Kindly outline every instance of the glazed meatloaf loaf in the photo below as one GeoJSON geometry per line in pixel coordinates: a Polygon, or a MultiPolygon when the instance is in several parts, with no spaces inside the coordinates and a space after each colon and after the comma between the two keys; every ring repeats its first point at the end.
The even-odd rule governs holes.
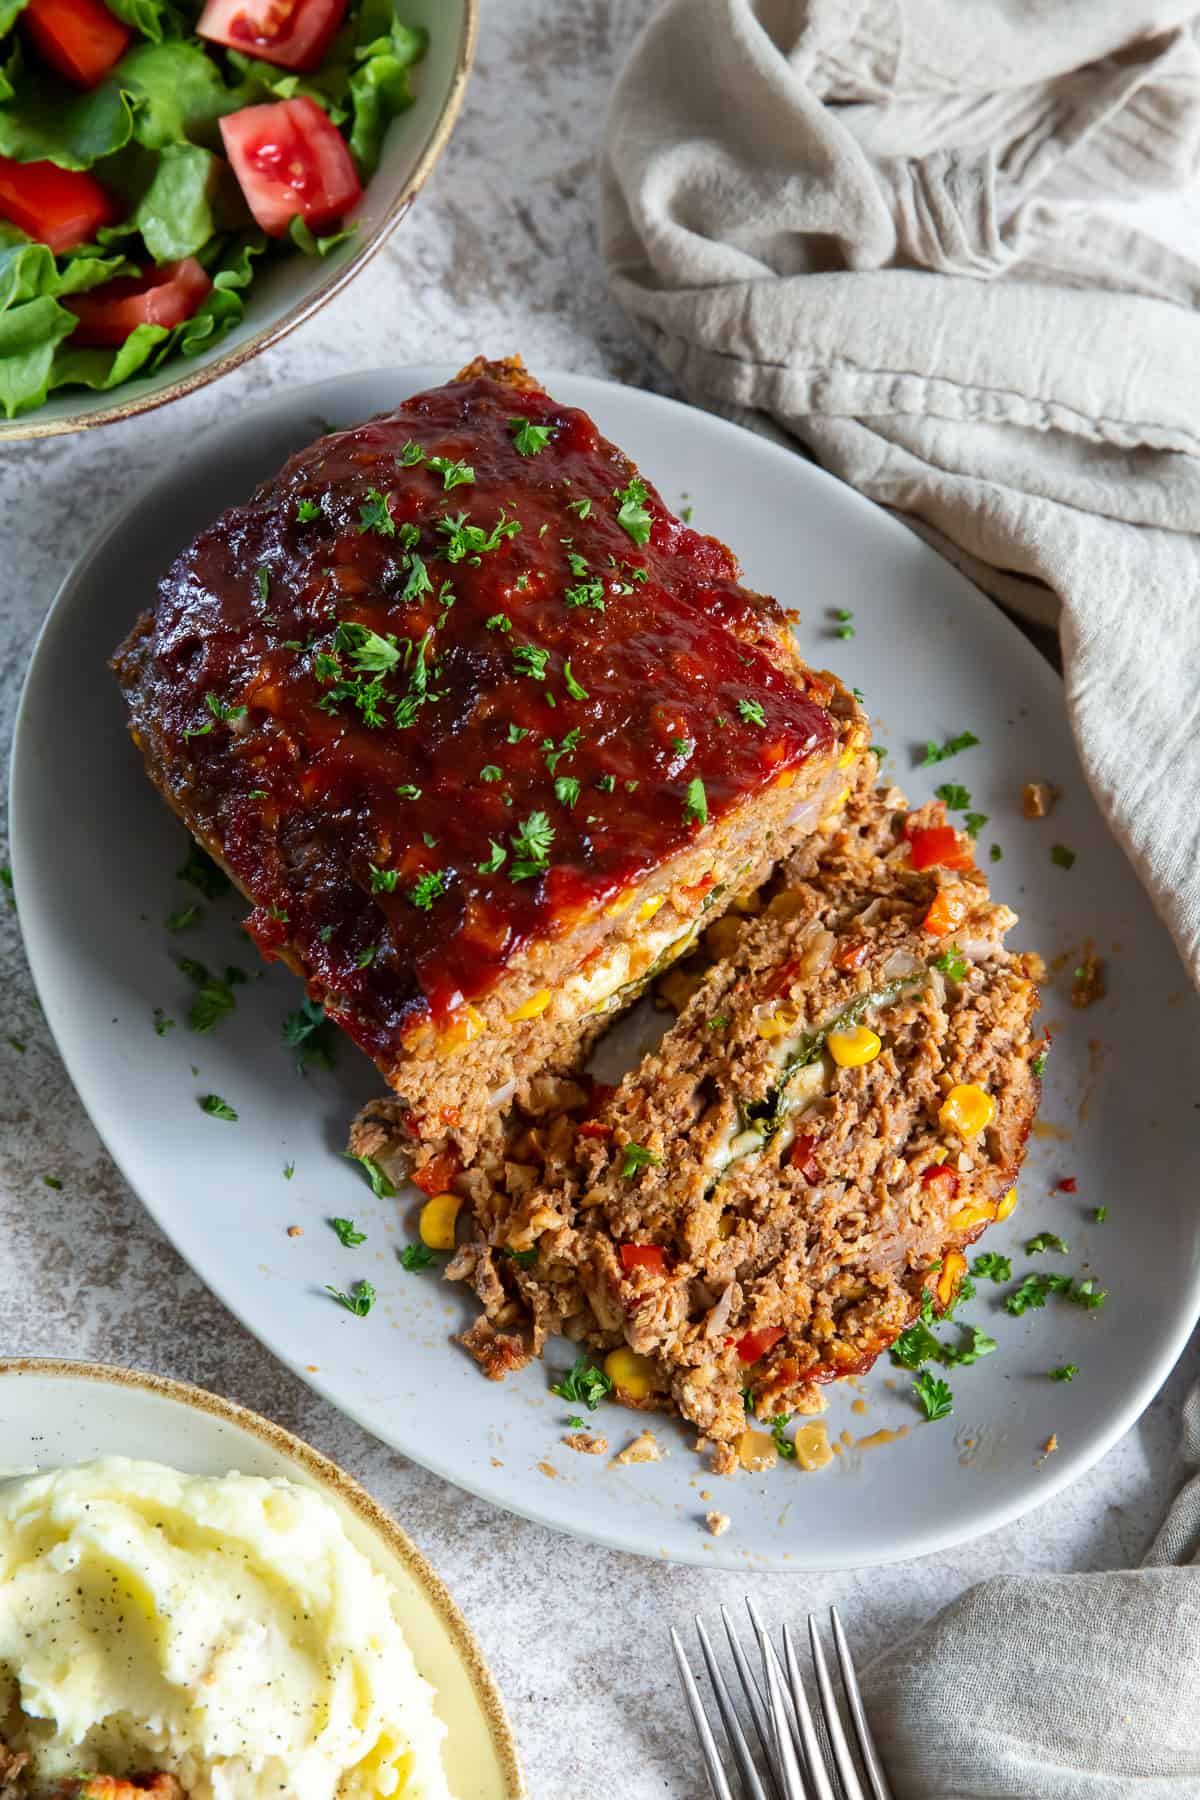
{"type": "Polygon", "coordinates": [[[833,677],[804,667],[778,605],[742,586],[733,554],[681,522],[583,411],[556,403],[515,362],[473,364],[453,380],[360,427],[334,432],[292,457],[277,477],[199,536],[164,575],[156,600],[114,657],[135,740],[161,793],[254,905],[247,925],[265,956],[283,958],[382,1071],[418,1163],[449,1133],[468,1150],[493,1104],[536,1069],[570,1066],[597,1030],[741,891],[797,846],[842,791],[865,736],[860,709],[833,677]]]}
{"type": "Polygon", "coordinates": [[[623,1399],[678,1410],[721,1450],[742,1434],[748,1404],[760,1418],[821,1410],[820,1385],[864,1370],[916,1317],[928,1294],[940,1310],[951,1304],[967,1263],[962,1251],[1006,1206],[1040,1096],[1033,1028],[1040,961],[1003,948],[1015,915],[991,899],[970,861],[969,843],[947,826],[938,807],[910,816],[896,792],[872,798],[822,852],[787,872],[758,914],[729,915],[708,932],[721,958],[700,976],[681,969],[667,980],[695,990],[659,1046],[613,1090],[543,1078],[533,1084],[505,1132],[461,1179],[473,1205],[473,1231],[448,1272],[472,1285],[486,1310],[464,1339],[490,1376],[503,1375],[559,1332],[602,1355],[623,1399]],[[936,864],[913,867],[941,846],[936,864]]]}

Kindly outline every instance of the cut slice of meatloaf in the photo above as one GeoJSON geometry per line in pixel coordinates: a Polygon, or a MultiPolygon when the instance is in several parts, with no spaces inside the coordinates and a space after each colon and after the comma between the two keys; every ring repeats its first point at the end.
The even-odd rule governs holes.
{"type": "Polygon", "coordinates": [[[603,1022],[692,941],[695,930],[799,845],[839,797],[866,737],[862,712],[837,680],[802,664],[779,606],[744,586],[732,552],[682,523],[583,411],[553,401],[514,360],[472,364],[450,383],[407,400],[392,413],[320,439],[182,552],[113,662],[148,773],[174,809],[254,904],[248,925],[265,955],[284,959],[383,1072],[419,1161],[449,1132],[469,1150],[495,1101],[539,1068],[570,1066],[603,1022]]]}
{"type": "MultiPolygon", "coordinates": [[[[501,1373],[559,1331],[596,1351],[622,1350],[612,1369],[620,1389],[643,1405],[673,1406],[719,1444],[739,1437],[748,1403],[759,1417],[819,1410],[822,1383],[866,1370],[918,1314],[928,1289],[939,1308],[950,1304],[965,1268],[964,1250],[994,1217],[1016,1179],[1040,1095],[1033,1027],[1040,960],[1004,950],[1014,913],[992,901],[977,870],[914,870],[895,790],[861,807],[815,867],[781,887],[706,975],[659,1046],[613,1090],[535,1083],[506,1134],[462,1179],[473,1203],[474,1238],[459,1250],[449,1272],[472,1283],[486,1311],[466,1342],[490,1373],[501,1373]],[[940,914],[948,908],[959,923],[943,933],[940,914]]],[[[912,830],[940,829],[936,812],[921,812],[912,830]]],[[[955,838],[948,860],[966,861],[964,841],[955,838]]]]}

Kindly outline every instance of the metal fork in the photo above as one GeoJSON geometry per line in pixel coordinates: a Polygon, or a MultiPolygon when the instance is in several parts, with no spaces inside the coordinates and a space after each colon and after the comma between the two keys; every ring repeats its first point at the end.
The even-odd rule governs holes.
{"type": "Polygon", "coordinates": [[[892,1794],[868,1724],[848,1644],[836,1608],[830,1608],[832,1632],[848,1711],[859,1753],[856,1761],[845,1729],[814,1616],[808,1615],[808,1631],[817,1692],[820,1727],[813,1720],[790,1627],[782,1627],[783,1663],[752,1601],[746,1602],[762,1665],[762,1684],[757,1680],[726,1607],[720,1608],[732,1656],[760,1752],[760,1771],[701,1618],[694,1619],[702,1654],[739,1785],[735,1792],[679,1633],[672,1628],[671,1640],[685,1697],[701,1749],[713,1800],[845,1800],[892,1800],[892,1794]]]}

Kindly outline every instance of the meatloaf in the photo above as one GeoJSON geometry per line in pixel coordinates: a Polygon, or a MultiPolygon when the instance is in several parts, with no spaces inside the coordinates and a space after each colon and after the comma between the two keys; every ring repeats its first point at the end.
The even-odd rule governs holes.
{"type": "Polygon", "coordinates": [[[78,1775],[48,1786],[38,1781],[27,1752],[10,1752],[0,1741],[0,1800],[188,1800],[185,1791],[173,1775],[162,1773],[123,1778],[106,1775],[78,1775]]]}
{"type": "Polygon", "coordinates": [[[779,606],[744,586],[732,552],[682,523],[583,411],[556,403],[515,361],[472,364],[456,378],[359,427],[333,432],[292,457],[277,477],[202,533],[176,561],[114,659],[136,745],[163,796],[254,905],[247,924],[264,955],[286,960],[325,1009],[379,1065],[419,1162],[448,1132],[469,1150],[494,1103],[539,1068],[571,1066],[602,1023],[693,941],[696,930],[797,846],[838,798],[866,737],[860,709],[836,679],[802,664],[779,606]]]}
{"type": "Polygon", "coordinates": [[[951,1304],[967,1264],[963,1251],[1006,1206],[1041,1094],[1033,1029],[1040,959],[1003,948],[1015,914],[991,900],[965,840],[946,825],[940,807],[909,814],[896,790],[862,798],[848,824],[782,874],[756,913],[729,914],[706,934],[720,959],[688,981],[693,991],[662,1043],[613,1089],[543,1077],[531,1085],[506,1127],[462,1178],[474,1222],[447,1273],[472,1285],[485,1310],[464,1341],[490,1375],[503,1375],[559,1333],[600,1354],[622,1397],[642,1406],[675,1408],[720,1447],[742,1434],[747,1407],[763,1418],[821,1410],[821,1385],[866,1370],[931,1300],[939,1310],[951,1304]],[[939,833],[940,861],[917,870],[924,833],[939,833]]]}

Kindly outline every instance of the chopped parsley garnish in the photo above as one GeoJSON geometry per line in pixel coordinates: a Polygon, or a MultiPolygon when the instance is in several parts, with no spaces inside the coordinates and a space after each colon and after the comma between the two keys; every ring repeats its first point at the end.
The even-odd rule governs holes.
{"type": "Polygon", "coordinates": [[[6,1036],[6,1041],[13,1050],[20,1054],[25,1054],[27,1047],[24,1041],[10,1034],[6,1036]]]}
{"type": "Polygon", "coordinates": [[[485,629],[492,631],[498,631],[502,633],[511,633],[513,628],[511,620],[504,613],[497,613],[488,617],[485,623],[485,629]]]}
{"type": "Polygon", "coordinates": [[[779,1455],[786,1460],[795,1460],[796,1450],[793,1441],[785,1436],[785,1430],[791,1419],[791,1413],[781,1413],[765,1421],[771,1433],[772,1440],[779,1455]]]}
{"type": "Polygon", "coordinates": [[[1069,1253],[1069,1246],[1061,1237],[1054,1233],[1043,1231],[1028,1239],[1024,1247],[1027,1255],[1051,1252],[1063,1254],[1069,1253]]]}
{"type": "Polygon", "coordinates": [[[399,877],[398,871],[380,869],[371,862],[369,866],[370,876],[370,892],[391,892],[395,890],[399,877]]]}
{"type": "Polygon", "coordinates": [[[590,608],[599,612],[605,612],[604,585],[601,579],[595,578],[582,582],[577,586],[566,589],[564,595],[565,602],[568,608],[590,608]]]}
{"type": "Polygon", "coordinates": [[[416,800],[421,797],[422,789],[412,784],[402,784],[394,789],[396,796],[403,799],[416,800]]]}
{"type": "Polygon", "coordinates": [[[631,1141],[623,1147],[623,1158],[621,1173],[624,1179],[632,1179],[644,1168],[649,1166],[662,1167],[662,1159],[642,1145],[631,1141]]]}
{"type": "Polygon", "coordinates": [[[565,776],[556,778],[554,785],[556,798],[564,805],[572,809],[579,799],[581,788],[580,780],[565,776]]]}
{"type": "Polygon", "coordinates": [[[1048,1371],[1049,1378],[1055,1381],[1066,1382],[1073,1381],[1078,1372],[1078,1365],[1069,1363],[1059,1366],[1048,1371]]]}
{"type": "Polygon", "coordinates": [[[358,969],[366,968],[374,962],[377,952],[377,945],[372,944],[360,952],[356,960],[358,969]]]}
{"type": "Polygon", "coordinates": [[[953,1411],[953,1397],[947,1383],[925,1371],[912,1384],[912,1389],[929,1422],[935,1422],[950,1416],[953,1411]]]}
{"type": "Polygon", "coordinates": [[[1108,1210],[1106,1205],[1100,1205],[1095,1208],[1093,1214],[1094,1222],[1099,1223],[1105,1222],[1108,1210]]]}
{"type": "Polygon", "coordinates": [[[556,832],[543,811],[534,811],[510,837],[514,859],[509,871],[509,879],[515,882],[544,872],[548,866],[548,858],[556,832]]]}
{"type": "Polygon", "coordinates": [[[1073,1287],[1072,1278],[1068,1275],[1034,1272],[1026,1275],[1015,1290],[1006,1296],[1004,1303],[1007,1311],[1014,1316],[1021,1316],[1031,1308],[1044,1308],[1049,1295],[1053,1293],[1068,1295],[1073,1287]]]}
{"type": "Polygon", "coordinates": [[[964,826],[969,836],[973,839],[977,837],[981,829],[988,821],[988,815],[973,811],[967,811],[964,817],[964,826]]]}
{"type": "Polygon", "coordinates": [[[724,1029],[730,1024],[730,1015],[720,1014],[712,1016],[707,1022],[708,1029],[724,1029]]]}
{"type": "Polygon", "coordinates": [[[564,755],[569,755],[576,749],[582,735],[581,728],[576,727],[564,735],[557,747],[551,737],[544,738],[541,745],[548,771],[552,776],[556,771],[558,763],[564,755]]]}
{"type": "Polygon", "coordinates": [[[935,741],[927,741],[925,748],[925,753],[917,766],[924,767],[929,766],[947,759],[968,748],[978,745],[980,741],[976,735],[968,730],[949,738],[940,747],[935,741]]]}
{"type": "Polygon", "coordinates": [[[407,891],[406,897],[416,909],[430,911],[435,901],[446,893],[446,879],[443,870],[432,870],[422,874],[412,888],[407,891]]]}
{"type": "Polygon", "coordinates": [[[988,1279],[996,1283],[1006,1282],[1010,1280],[1012,1274],[1010,1257],[994,1251],[985,1251],[976,1257],[971,1266],[972,1274],[981,1279],[988,1279]]]}
{"type": "Polygon", "coordinates": [[[357,621],[341,621],[334,634],[334,649],[347,656],[352,668],[359,673],[389,675],[401,661],[402,655],[394,635],[390,634],[385,638],[357,621]]]}
{"type": "Polygon", "coordinates": [[[519,743],[530,734],[530,728],[519,727],[511,722],[508,727],[507,742],[511,744],[519,743]]]}
{"type": "Polygon", "coordinates": [[[633,477],[624,490],[614,490],[614,497],[618,503],[617,521],[637,545],[645,544],[651,535],[652,517],[645,504],[649,491],[639,478],[633,477]]]}
{"type": "Polygon", "coordinates": [[[391,514],[387,497],[375,487],[369,487],[365,501],[361,503],[357,531],[361,535],[371,532],[390,537],[395,537],[396,526],[391,514]]]}
{"type": "Polygon", "coordinates": [[[993,843],[990,848],[989,854],[991,862],[999,862],[1003,857],[1003,852],[1001,846],[997,843],[993,843]]]}
{"type": "Polygon", "coordinates": [[[475,482],[475,470],[464,461],[453,461],[441,455],[428,458],[428,468],[443,476],[444,491],[449,491],[458,485],[475,482]]]}
{"type": "Polygon", "coordinates": [[[707,801],[704,783],[698,776],[688,784],[684,804],[684,819],[702,826],[707,822],[708,816],[707,801]]]}
{"type": "Polygon", "coordinates": [[[366,1234],[356,1229],[352,1220],[342,1217],[332,1217],[327,1221],[336,1234],[341,1244],[345,1247],[354,1247],[366,1242],[366,1234]]]}
{"type": "Polygon", "coordinates": [[[1073,1303],[1090,1310],[1098,1308],[1104,1304],[1108,1296],[1107,1290],[1103,1289],[1095,1278],[1089,1278],[1076,1283],[1066,1297],[1073,1303]]]}
{"type": "Polygon", "coordinates": [[[968,963],[966,957],[958,950],[952,949],[942,953],[933,960],[932,966],[945,976],[956,982],[961,982],[967,973],[968,963]]]}
{"type": "Polygon", "coordinates": [[[578,1415],[568,1415],[567,1420],[568,1427],[574,1430],[578,1430],[583,1428],[585,1423],[584,1419],[578,1415]]]}
{"type": "Polygon", "coordinates": [[[395,460],[402,467],[414,467],[425,460],[425,453],[420,445],[409,439],[404,445],[400,453],[395,460]]]}
{"type": "Polygon", "coordinates": [[[589,697],[588,692],[578,681],[572,670],[570,659],[567,659],[564,663],[563,675],[565,686],[570,697],[576,700],[585,700],[589,697]]]}
{"type": "Polygon", "coordinates": [[[321,507],[319,503],[309,498],[301,498],[297,503],[295,516],[297,522],[303,523],[311,522],[321,516],[321,507]]]}
{"type": "Polygon", "coordinates": [[[994,1352],[997,1347],[996,1341],[977,1326],[965,1324],[961,1326],[962,1336],[958,1345],[941,1347],[941,1360],[946,1367],[963,1367],[971,1365],[982,1357],[994,1352]]]}
{"type": "Polygon", "coordinates": [[[598,790],[607,793],[611,793],[615,790],[616,782],[615,776],[611,774],[605,774],[598,778],[595,785],[598,790]]]}
{"type": "Polygon", "coordinates": [[[283,1167],[282,1171],[284,1179],[289,1181],[294,1177],[295,1169],[295,1161],[288,1161],[283,1167]]]}
{"type": "Polygon", "coordinates": [[[234,1010],[236,1003],[233,987],[238,980],[245,980],[240,971],[231,968],[226,970],[225,979],[212,975],[204,964],[189,958],[180,958],[178,964],[179,969],[196,987],[198,991],[189,1012],[188,1025],[193,1032],[204,1034],[210,1032],[221,1019],[234,1010]]]}
{"type": "Polygon", "coordinates": [[[501,869],[506,859],[507,853],[503,846],[497,843],[495,839],[489,838],[491,854],[487,860],[477,865],[477,871],[482,874],[496,873],[501,869]]]}
{"type": "Polygon", "coordinates": [[[44,1185],[52,1190],[61,1191],[63,1187],[63,1182],[59,1178],[49,1175],[43,1175],[41,1179],[44,1185]]]}
{"type": "Polygon", "coordinates": [[[840,621],[845,622],[851,620],[854,615],[852,609],[842,608],[834,609],[834,617],[840,621]]]}
{"type": "Polygon", "coordinates": [[[495,551],[504,539],[511,537],[521,530],[520,521],[508,519],[502,508],[497,521],[490,533],[480,526],[467,522],[466,512],[453,517],[444,514],[437,524],[437,530],[446,535],[449,540],[443,551],[445,559],[452,563],[466,559],[477,564],[483,554],[495,551]]]}
{"type": "Polygon", "coordinates": [[[744,698],[738,701],[737,710],[744,721],[760,728],[764,728],[766,722],[764,709],[761,703],[757,701],[744,698]]]}
{"type": "Polygon", "coordinates": [[[523,1268],[530,1268],[536,1264],[538,1257],[538,1250],[536,1244],[528,1249],[524,1250],[513,1249],[509,1246],[502,1246],[503,1253],[519,1266],[523,1268]]]}
{"type": "Polygon", "coordinates": [[[1050,855],[1052,863],[1064,869],[1071,869],[1076,859],[1076,853],[1064,845],[1056,844],[1051,847],[1050,855]]]}
{"type": "Polygon", "coordinates": [[[399,605],[417,604],[425,593],[433,593],[433,584],[428,572],[424,559],[414,551],[408,558],[409,573],[406,583],[399,596],[399,605]]]}
{"type": "Polygon", "coordinates": [[[940,1359],[942,1347],[930,1328],[933,1313],[927,1304],[920,1319],[902,1333],[891,1347],[890,1356],[894,1364],[916,1371],[927,1361],[940,1359]]]}
{"type": "Polygon", "coordinates": [[[527,457],[539,454],[547,447],[553,434],[554,427],[534,425],[527,418],[519,417],[509,419],[509,424],[514,434],[513,443],[518,454],[527,457]]]}
{"type": "Polygon", "coordinates": [[[480,771],[480,779],[485,783],[491,784],[503,779],[503,770],[496,764],[486,764],[480,771]]]}
{"type": "Polygon", "coordinates": [[[691,504],[687,504],[681,507],[679,515],[682,522],[686,524],[690,524],[693,517],[693,508],[691,504]]]}
{"type": "Polygon", "coordinates": [[[270,578],[268,570],[261,566],[255,571],[255,582],[260,599],[265,604],[269,598],[270,578]]]}
{"type": "Polygon", "coordinates": [[[875,744],[869,745],[870,753],[874,754],[880,764],[887,757],[889,753],[886,747],[875,744]]]}
{"type": "Polygon", "coordinates": [[[166,1035],[167,1031],[175,1027],[176,1021],[165,1015],[162,1008],[155,1008],[154,1013],[154,1028],[156,1035],[162,1037],[166,1035]]]}
{"type": "Polygon", "coordinates": [[[676,737],[671,740],[673,749],[678,756],[690,756],[695,747],[693,741],[687,738],[676,737]]]}
{"type": "Polygon", "coordinates": [[[370,1281],[360,1280],[354,1286],[350,1293],[340,1291],[327,1284],[325,1291],[344,1308],[356,1316],[365,1317],[370,1311],[376,1300],[376,1291],[370,1281]]]}
{"type": "Polygon", "coordinates": [[[585,497],[568,503],[568,510],[575,512],[581,520],[585,520],[591,515],[592,507],[592,502],[590,498],[585,497]]]}
{"type": "Polygon", "coordinates": [[[202,1111],[211,1117],[235,1123],[238,1119],[238,1113],[222,1098],[215,1094],[211,1093],[199,1099],[198,1103],[202,1111]]]}
{"type": "Polygon", "coordinates": [[[1039,1077],[1044,1074],[1048,1059],[1049,1049],[1045,1046],[1031,1059],[1031,1066],[1033,1073],[1039,1077]]]}
{"type": "Polygon", "coordinates": [[[164,928],[171,933],[177,933],[198,922],[203,916],[203,911],[196,902],[174,911],[167,915],[164,921],[164,928]]]}
{"type": "Polygon", "coordinates": [[[297,1067],[302,1073],[311,1065],[332,1069],[335,1064],[336,1047],[338,1040],[336,1027],[326,1017],[321,1002],[306,998],[299,1007],[285,1016],[282,1027],[285,1043],[298,1050],[297,1067]]]}
{"type": "Polygon", "coordinates": [[[343,1152],[347,1159],[359,1165],[376,1198],[391,1198],[396,1196],[396,1188],[386,1173],[374,1159],[367,1155],[357,1156],[343,1152]]]}
{"type": "Polygon", "coordinates": [[[842,624],[837,627],[836,634],[839,639],[846,640],[852,639],[856,635],[855,626],[848,624],[842,624]]]}
{"type": "Polygon", "coordinates": [[[559,1382],[551,1384],[551,1392],[567,1401],[586,1406],[587,1410],[594,1412],[613,1390],[613,1383],[605,1372],[591,1363],[585,1355],[580,1355],[570,1370],[559,1382]]]}
{"type": "Polygon", "coordinates": [[[540,682],[545,682],[545,672],[549,657],[549,651],[539,646],[527,644],[515,645],[512,652],[514,669],[519,676],[527,676],[540,682]]]}
{"type": "Polygon", "coordinates": [[[14,905],[13,894],[13,878],[11,869],[8,864],[0,865],[0,885],[3,889],[10,908],[14,905]]]}
{"type": "Polygon", "coordinates": [[[971,796],[969,791],[961,784],[947,782],[940,785],[935,789],[935,795],[944,802],[947,808],[955,810],[963,810],[971,807],[971,796]]]}

